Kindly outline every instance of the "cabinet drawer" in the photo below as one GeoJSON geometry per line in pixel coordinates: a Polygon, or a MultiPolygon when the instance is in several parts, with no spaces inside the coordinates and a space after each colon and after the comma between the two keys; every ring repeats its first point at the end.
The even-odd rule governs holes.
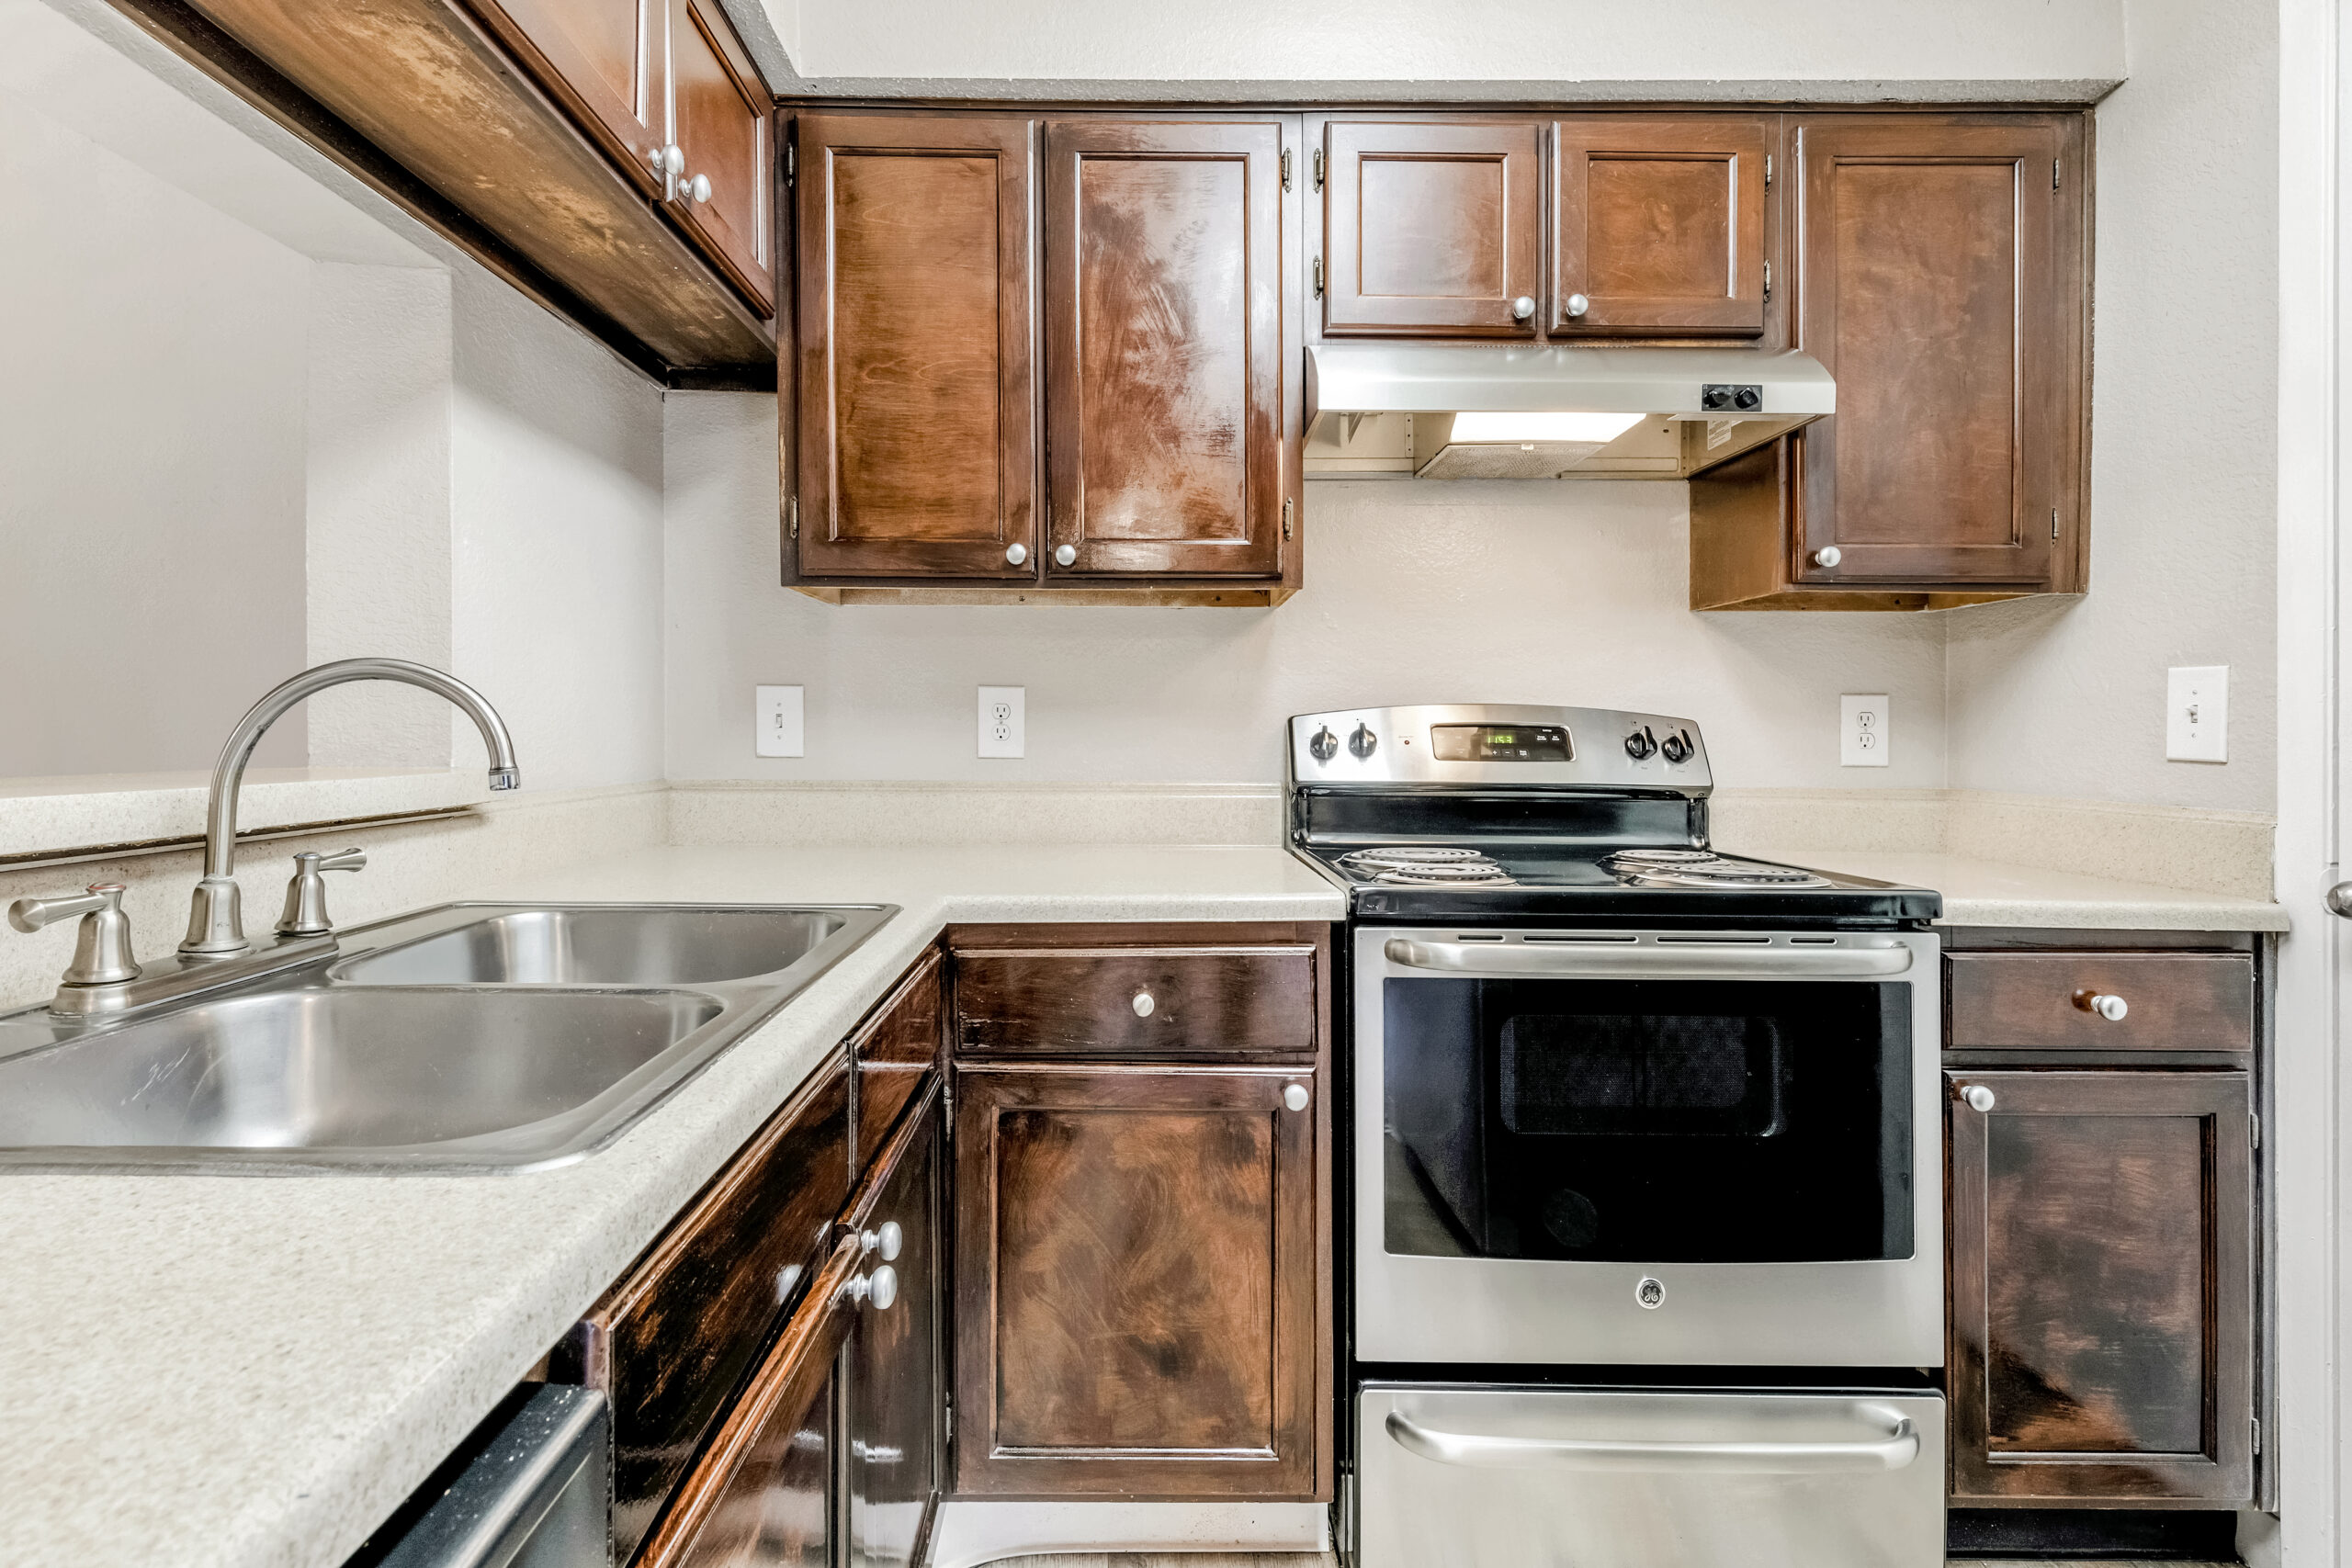
{"type": "Polygon", "coordinates": [[[741,1568],[752,1562],[776,1568],[821,1568],[835,1558],[831,1521],[833,1461],[839,1440],[834,1428],[833,1375],[841,1348],[854,1323],[854,1306],[843,1292],[860,1261],[855,1238],[843,1237],[820,1270],[808,1296],[761,1362],[742,1393],[678,1488],[677,1497],[637,1560],[637,1568],[741,1568]]]}
{"type": "Polygon", "coordinates": [[[1311,1054],[1317,1049],[1314,947],[1304,943],[1280,946],[1106,947],[958,952],[955,985],[958,1041],[964,1049],[1042,1054],[1311,1054]]]}
{"type": "Polygon", "coordinates": [[[614,1454],[613,1529],[617,1561],[628,1561],[686,1466],[686,1461],[766,1340],[793,1286],[818,1262],[848,1194],[848,1073],[845,1055],[838,1054],[817,1072],[576,1327],[560,1348],[554,1368],[558,1381],[581,1382],[605,1393],[612,1405],[614,1454]]]}
{"type": "Polygon", "coordinates": [[[1947,957],[1949,1011],[1947,1046],[1951,1049],[2247,1052],[2253,1048],[2254,976],[2252,958],[2244,953],[2143,953],[2086,951],[2041,953],[1953,953],[1947,957]],[[2120,997],[2127,1010],[2112,1021],[2090,1007],[2093,997],[2120,997]]]}
{"type": "Polygon", "coordinates": [[[904,1107],[939,1058],[944,1025],[942,955],[935,950],[924,955],[853,1038],[850,1049],[856,1075],[855,1169],[866,1170],[904,1107]]]}

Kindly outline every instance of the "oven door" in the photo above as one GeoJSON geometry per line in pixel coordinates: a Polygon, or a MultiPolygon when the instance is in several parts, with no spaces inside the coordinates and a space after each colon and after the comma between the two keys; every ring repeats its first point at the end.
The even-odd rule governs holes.
{"type": "Polygon", "coordinates": [[[1355,1354],[1365,1362],[1939,1366],[1942,1337],[1938,940],[1933,933],[1526,931],[1359,928],[1355,940],[1355,1354]]]}

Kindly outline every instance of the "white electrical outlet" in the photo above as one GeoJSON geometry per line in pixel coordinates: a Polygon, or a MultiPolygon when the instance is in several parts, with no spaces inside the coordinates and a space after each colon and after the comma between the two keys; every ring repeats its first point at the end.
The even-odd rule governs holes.
{"type": "Polygon", "coordinates": [[[1846,694],[1841,696],[1840,764],[1844,766],[1883,767],[1890,765],[1889,697],[1884,694],[1846,694]]]}
{"type": "Polygon", "coordinates": [[[804,688],[797,685],[760,685],[755,687],[755,754],[762,757],[802,757],[804,753],[804,688]]]}
{"type": "Polygon", "coordinates": [[[978,688],[978,756],[983,758],[1020,758],[1025,755],[1024,687],[981,686],[978,688]]]}
{"type": "Polygon", "coordinates": [[[2228,668],[2224,666],[2175,667],[2167,671],[2166,760],[2221,763],[2226,761],[2228,668]]]}

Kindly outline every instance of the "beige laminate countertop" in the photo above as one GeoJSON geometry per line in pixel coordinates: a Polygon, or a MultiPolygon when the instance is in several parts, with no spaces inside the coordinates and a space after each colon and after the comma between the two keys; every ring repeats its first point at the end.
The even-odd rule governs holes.
{"type": "MultiPolygon", "coordinates": [[[[997,849],[659,849],[472,891],[488,899],[897,903],[900,915],[601,1152],[561,1168],[510,1177],[0,1174],[0,1258],[6,1258],[0,1342],[0,1561],[15,1568],[334,1568],[430,1472],[823,1057],[945,923],[957,920],[1338,919],[1344,912],[1336,888],[1275,849],[1024,846],[997,849]]],[[[2278,906],[1943,857],[1819,852],[1801,862],[1944,891],[1947,923],[2278,931],[2287,923],[2278,906]]]]}
{"type": "Polygon", "coordinates": [[[1343,912],[1336,890],[1286,853],[1271,849],[1021,848],[1014,851],[657,850],[476,892],[482,898],[898,903],[902,912],[765,1024],[721,1055],[608,1147],[568,1168],[513,1176],[225,1176],[0,1173],[0,1562],[19,1568],[332,1568],[342,1562],[503,1395],[844,1035],[948,920],[1333,919],[1343,912]]]}

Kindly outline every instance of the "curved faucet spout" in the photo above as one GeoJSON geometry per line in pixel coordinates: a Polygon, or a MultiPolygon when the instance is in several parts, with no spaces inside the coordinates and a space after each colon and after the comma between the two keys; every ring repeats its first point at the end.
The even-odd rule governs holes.
{"type": "Polygon", "coordinates": [[[243,952],[250,945],[242,930],[239,890],[232,874],[239,794],[245,768],[261,738],[278,718],[304,699],[331,687],[361,681],[382,680],[412,684],[444,697],[474,721],[490,753],[490,789],[501,792],[519,788],[519,774],[509,733],[499,715],[474,688],[444,671],[413,661],[386,658],[359,658],[329,662],[300,672],[264,695],[239,721],[225,743],[216,765],[208,808],[205,872],[196,890],[187,935],[178,951],[195,956],[223,956],[243,952]]]}

